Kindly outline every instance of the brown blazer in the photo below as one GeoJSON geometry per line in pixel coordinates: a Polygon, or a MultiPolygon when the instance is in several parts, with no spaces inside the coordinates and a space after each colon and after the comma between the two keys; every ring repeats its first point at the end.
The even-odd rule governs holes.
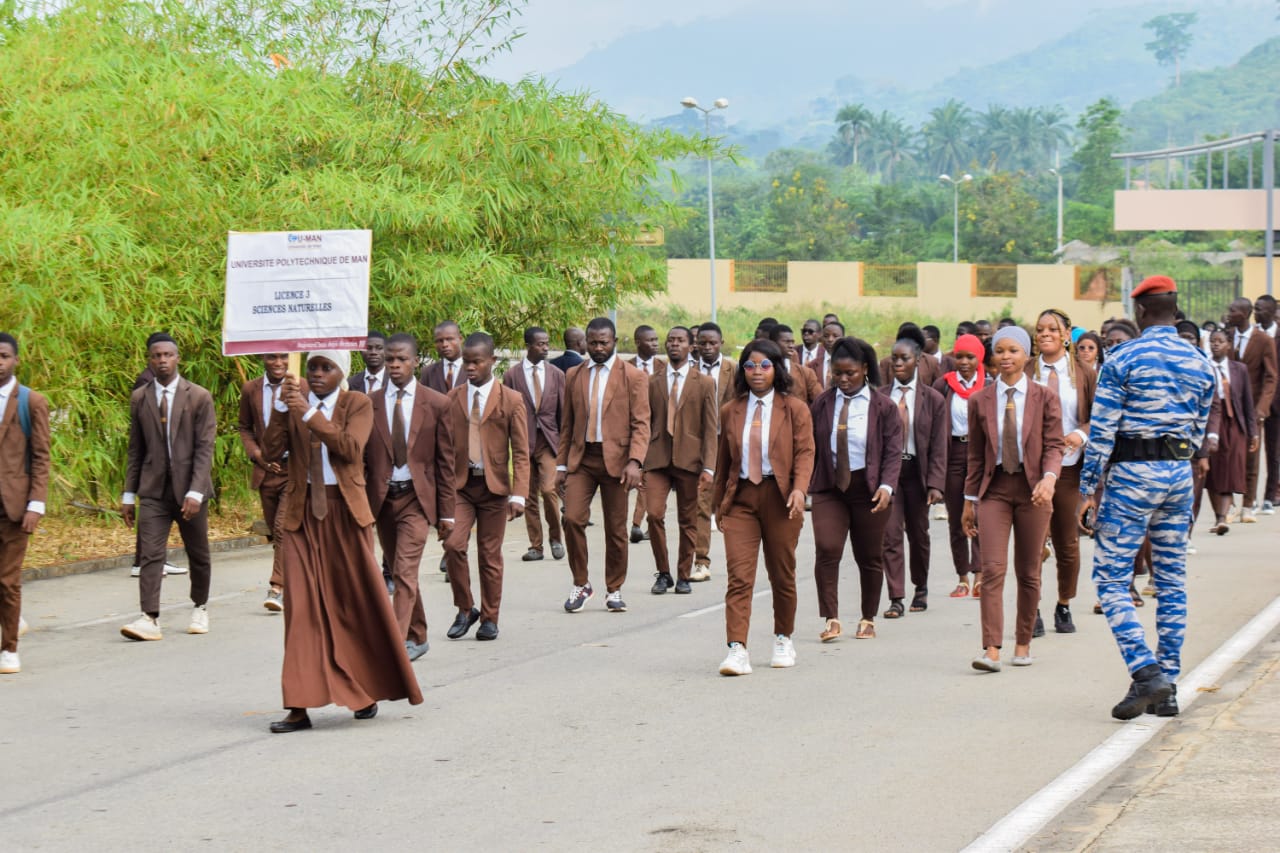
{"type": "Polygon", "coordinates": [[[527,432],[530,453],[536,448],[539,434],[546,442],[554,455],[559,451],[560,427],[564,402],[565,373],[545,360],[541,363],[545,367],[541,403],[535,412],[533,405],[533,392],[524,376],[523,359],[507,369],[502,380],[503,385],[522,394],[525,404],[527,416],[527,432]]]}
{"type": "Polygon", "coordinates": [[[48,401],[43,395],[33,390],[29,392],[28,404],[30,419],[30,453],[31,471],[27,472],[27,439],[23,432],[18,413],[18,385],[15,383],[4,412],[0,414],[0,500],[3,504],[3,511],[11,522],[20,523],[24,517],[28,503],[32,501],[45,502],[50,471],[50,434],[48,401]]]}
{"type": "MultiPolygon", "coordinates": [[[[447,394],[452,390],[446,383],[445,366],[443,360],[437,360],[428,366],[421,374],[421,383],[441,394],[447,394]]],[[[453,388],[459,387],[468,383],[464,368],[460,366],[453,378],[453,388]]]]}
{"type": "Polygon", "coordinates": [[[285,489],[279,518],[285,530],[296,531],[301,527],[304,512],[308,512],[307,481],[311,457],[311,437],[314,433],[328,449],[330,463],[344,501],[357,524],[365,528],[374,522],[366,491],[365,451],[373,426],[373,408],[369,397],[361,393],[341,391],[333,411],[325,416],[314,416],[305,423],[292,412],[273,411],[265,436],[265,450],[272,458],[288,451],[290,455],[289,482],[285,489]]]}
{"type": "Polygon", "coordinates": [[[810,405],[820,396],[823,390],[822,385],[817,376],[809,367],[794,360],[789,369],[789,374],[792,380],[792,394],[810,405]]]}
{"type": "MultiPolygon", "coordinates": [[[[1047,388],[1028,380],[1022,427],[1023,469],[1029,486],[1033,489],[1042,478],[1051,473],[1059,477],[1064,449],[1060,402],[1058,396],[1047,388]]],[[[998,380],[987,385],[969,398],[969,427],[968,460],[965,494],[981,498],[986,492],[997,469],[998,422],[1003,416],[1003,401],[999,400],[998,380]]]]}
{"type": "MultiPolygon", "coordinates": [[[[262,453],[266,427],[263,410],[263,388],[266,378],[260,377],[245,383],[242,387],[239,411],[238,432],[247,455],[252,463],[255,453],[262,453]]],[[[260,488],[267,473],[266,469],[255,462],[252,467],[251,486],[255,489],[260,488]]],[[[280,458],[269,458],[262,454],[265,462],[282,462],[280,458]]]]}
{"type": "MultiPolygon", "coordinates": [[[[941,365],[933,357],[921,352],[917,358],[917,379],[926,386],[931,387],[944,373],[941,365]]],[[[894,380],[891,357],[886,355],[879,363],[880,377],[882,386],[891,386],[894,380]]]]}
{"type": "MultiPolygon", "coordinates": [[[[446,396],[419,383],[415,389],[407,439],[408,465],[416,497],[429,523],[437,526],[442,518],[451,518],[454,511],[455,491],[453,480],[454,440],[446,396]]],[[[372,407],[373,426],[364,453],[367,478],[366,489],[371,513],[376,519],[386,498],[393,467],[392,435],[386,412],[386,386],[369,396],[372,407]]]]}
{"type": "Polygon", "coordinates": [[[819,349],[819,356],[809,361],[806,365],[814,373],[820,387],[825,391],[827,388],[827,363],[829,359],[829,354],[825,348],[819,349]]]}
{"type": "MultiPolygon", "coordinates": [[[[775,394],[769,432],[768,453],[776,484],[785,502],[794,490],[806,492],[813,473],[815,457],[813,434],[809,408],[796,396],[775,394]]],[[[731,509],[740,480],[740,472],[744,451],[742,437],[749,402],[752,395],[748,393],[723,406],[720,412],[721,429],[715,471],[713,502],[717,514],[723,516],[731,509]]]]}
{"type": "MultiPolygon", "coordinates": [[[[720,362],[718,388],[718,405],[717,413],[726,404],[734,399],[736,395],[735,386],[735,381],[737,366],[733,360],[726,356],[722,355],[720,362]]],[[[702,362],[698,359],[691,359],[691,362],[700,374],[707,376],[704,372],[702,362]]]]}
{"type": "MultiPolygon", "coordinates": [[[[609,476],[620,477],[630,460],[643,464],[650,440],[650,415],[647,375],[623,359],[616,357],[603,392],[603,417],[601,426],[604,462],[609,476]]],[[[572,472],[577,470],[585,452],[586,432],[590,419],[589,407],[591,370],[595,362],[588,360],[568,370],[566,377],[566,395],[561,430],[565,438],[559,445],[557,464],[572,472]]]]}
{"type": "MultiPolygon", "coordinates": [[[[485,481],[488,490],[494,495],[523,497],[529,494],[530,470],[527,419],[523,395],[494,380],[481,415],[480,432],[485,481]]],[[[468,388],[464,386],[449,392],[449,410],[454,440],[454,483],[457,489],[465,487],[468,479],[470,446],[469,439],[470,414],[468,406],[468,388]]]]}
{"type": "Polygon", "coordinates": [[[698,474],[704,469],[715,470],[717,412],[718,408],[713,381],[692,368],[687,371],[679,393],[674,437],[667,430],[670,379],[666,372],[656,373],[649,378],[649,402],[651,414],[651,437],[644,464],[645,470],[672,467],[698,474]]]}
{"type": "Polygon", "coordinates": [[[151,499],[170,497],[181,505],[187,492],[195,491],[210,499],[213,489],[211,474],[216,436],[216,416],[212,397],[208,391],[180,376],[171,406],[168,443],[172,451],[166,451],[166,439],[161,423],[154,381],[132,392],[130,408],[130,431],[125,486],[125,491],[151,499]],[[166,497],[163,490],[168,478],[173,492],[166,497]]]}
{"type": "MultiPolygon", "coordinates": [[[[946,398],[931,387],[922,384],[917,376],[914,407],[911,411],[911,424],[916,446],[916,454],[921,481],[924,488],[945,491],[945,486],[950,433],[950,412],[946,398]]],[[[893,396],[893,382],[882,386],[877,390],[888,398],[897,415],[897,404],[893,396]]],[[[902,452],[906,453],[907,441],[905,435],[902,440],[902,452]]]]}
{"type": "MultiPolygon", "coordinates": [[[[887,485],[896,492],[902,462],[903,444],[902,424],[895,405],[886,396],[871,389],[869,406],[866,448],[866,475],[869,488],[873,493],[882,485],[887,485]]],[[[835,476],[835,460],[830,451],[831,437],[837,414],[835,407],[837,388],[828,388],[811,407],[813,434],[817,455],[809,490],[814,493],[836,489],[835,476]]]]}
{"type": "MultiPolygon", "coordinates": [[[[1076,360],[1073,365],[1076,382],[1078,429],[1088,436],[1090,429],[1091,413],[1095,395],[1098,378],[1098,373],[1085,365],[1076,360]]],[[[1038,357],[1029,359],[1024,371],[1030,381],[1035,382],[1038,361],[1038,357]]]]}
{"type": "MultiPolygon", "coordinates": [[[[1258,424],[1246,367],[1242,362],[1228,359],[1227,363],[1231,388],[1232,407],[1236,423],[1250,440],[1258,435],[1258,424]]],[[[1212,407],[1206,429],[1206,435],[1211,433],[1221,436],[1226,416],[1226,410],[1215,388],[1212,407]]],[[[1217,380],[1217,363],[1211,359],[1214,368],[1215,380],[1217,380]]]]}
{"type": "Polygon", "coordinates": [[[1231,359],[1242,361],[1246,367],[1257,414],[1263,416],[1269,414],[1276,390],[1278,374],[1277,357],[1277,345],[1263,330],[1255,326],[1248,340],[1243,357],[1238,356],[1234,344],[1231,349],[1231,359]]]}

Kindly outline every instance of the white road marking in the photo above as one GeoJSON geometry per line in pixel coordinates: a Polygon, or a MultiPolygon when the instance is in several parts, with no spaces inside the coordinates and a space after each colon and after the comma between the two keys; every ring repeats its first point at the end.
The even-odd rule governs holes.
{"type": "MultiPolygon", "coordinates": [[[[131,613],[110,615],[97,619],[44,629],[50,631],[64,631],[95,626],[129,618],[131,613]]],[[[222,601],[243,596],[246,591],[240,591],[209,597],[208,603],[222,601]]],[[[161,613],[186,609],[192,606],[188,603],[170,605],[161,607],[161,613]]]]}
{"type": "MultiPolygon", "coordinates": [[[[707,614],[724,610],[725,604],[722,602],[718,604],[685,613],[679,614],[679,618],[692,618],[707,614]]],[[[767,588],[754,593],[752,597],[755,598],[771,594],[771,588],[767,588]]]]}
{"type": "MultiPolygon", "coordinates": [[[[964,849],[965,853],[992,853],[1019,849],[1069,805],[1122,764],[1174,718],[1160,718],[1145,715],[1129,723],[1089,753],[1075,765],[1023,802],[964,849]]],[[[1280,624],[1280,597],[1277,597],[1189,674],[1179,679],[1178,701],[1182,711],[1193,704],[1200,694],[1200,688],[1215,686],[1223,675],[1280,624]]]]}

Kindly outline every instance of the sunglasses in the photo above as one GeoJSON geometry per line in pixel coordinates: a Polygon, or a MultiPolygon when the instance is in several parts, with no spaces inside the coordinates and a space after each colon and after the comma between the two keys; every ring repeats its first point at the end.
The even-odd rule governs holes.
{"type": "Polygon", "coordinates": [[[743,364],[743,370],[748,371],[763,371],[772,369],[773,363],[768,359],[764,359],[758,362],[747,361],[743,364]]]}

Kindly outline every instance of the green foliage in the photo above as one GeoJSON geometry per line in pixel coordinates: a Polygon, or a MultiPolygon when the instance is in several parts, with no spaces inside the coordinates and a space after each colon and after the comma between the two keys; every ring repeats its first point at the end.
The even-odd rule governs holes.
{"type": "Polygon", "coordinates": [[[1024,263],[1037,261],[1051,254],[1054,248],[1054,235],[1047,216],[1043,213],[1040,202],[1028,191],[1023,180],[1007,173],[996,173],[974,181],[972,192],[962,192],[960,200],[961,241],[961,257],[972,262],[1003,263],[1024,263]]]}
{"type": "Polygon", "coordinates": [[[0,32],[0,315],[24,344],[24,380],[49,393],[59,414],[54,436],[55,495],[111,504],[122,482],[129,388],[143,361],[143,340],[150,331],[168,328],[181,343],[184,374],[216,394],[220,425],[215,473],[233,472],[219,488],[242,488],[243,459],[234,430],[239,384],[258,372],[254,361],[222,359],[219,340],[227,231],[369,228],[374,232],[370,325],[427,336],[436,321],[454,317],[468,330],[484,328],[508,344],[532,321],[556,330],[607,308],[622,294],[654,292],[666,278],[661,256],[627,243],[640,226],[679,218],[653,191],[660,161],[707,151],[704,144],[665,132],[643,132],[585,95],[560,93],[533,79],[510,87],[479,76],[467,62],[505,45],[509,2],[465,2],[418,7],[348,0],[170,3],[159,9],[109,0],[84,0],[45,17],[17,15],[0,32]]]}
{"type": "Polygon", "coordinates": [[[1089,106],[1076,123],[1084,138],[1083,144],[1075,151],[1072,159],[1079,172],[1076,194],[1080,201],[1109,208],[1113,205],[1114,191],[1122,186],[1123,170],[1119,162],[1112,159],[1113,154],[1118,153],[1123,134],[1120,124],[1121,110],[1112,100],[1104,98],[1089,106]]]}
{"type": "Polygon", "coordinates": [[[1175,70],[1175,86],[1181,86],[1181,61],[1191,46],[1193,38],[1190,29],[1196,22],[1198,15],[1194,13],[1170,13],[1149,20],[1142,25],[1153,33],[1153,40],[1143,46],[1153,54],[1159,64],[1163,66],[1173,66],[1175,70]]]}

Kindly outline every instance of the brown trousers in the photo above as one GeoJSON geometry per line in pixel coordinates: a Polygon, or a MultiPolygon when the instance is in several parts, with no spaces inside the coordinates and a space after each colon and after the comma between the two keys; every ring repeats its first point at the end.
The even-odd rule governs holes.
{"type": "Polygon", "coordinates": [[[968,443],[953,436],[950,443],[944,494],[944,502],[948,515],[948,530],[951,554],[956,573],[962,578],[969,574],[981,573],[980,540],[978,536],[970,540],[965,534],[961,524],[964,505],[965,482],[967,474],[968,443]]]}
{"type": "Polygon", "coordinates": [[[10,521],[6,515],[0,512],[0,633],[2,640],[0,651],[16,653],[21,611],[21,571],[30,536],[22,530],[21,524],[10,521]]]}
{"type": "Polygon", "coordinates": [[[977,522],[982,535],[982,571],[981,626],[982,648],[1002,646],[1004,623],[1003,593],[1008,560],[1009,539],[1012,532],[1014,542],[1014,570],[1018,585],[1015,642],[1020,645],[1030,644],[1040,598],[1041,554],[1053,506],[1038,507],[1031,504],[1031,491],[1024,473],[1010,474],[997,470],[986,493],[977,504],[977,522]]]}
{"type": "Polygon", "coordinates": [[[645,494],[651,546],[658,574],[671,574],[665,520],[668,498],[673,488],[676,493],[676,501],[679,545],[677,563],[678,579],[689,580],[696,547],[696,533],[699,474],[672,467],[645,472],[646,487],[645,494]]]}
{"type": "Polygon", "coordinates": [[[1079,532],[1078,522],[1079,490],[1081,462],[1063,467],[1055,489],[1049,531],[1054,550],[1057,574],[1057,590],[1058,600],[1068,603],[1076,596],[1080,569],[1079,532]]]}
{"type": "Polygon", "coordinates": [[[1280,417],[1275,414],[1277,406],[1273,405],[1272,412],[1263,425],[1263,447],[1266,458],[1266,477],[1264,489],[1264,500],[1268,500],[1273,503],[1280,502],[1280,417]]]}
{"type": "Polygon", "coordinates": [[[559,495],[556,486],[556,456],[540,433],[538,439],[539,445],[530,456],[530,493],[526,498],[525,521],[530,547],[541,550],[544,543],[539,498],[545,511],[548,535],[551,542],[562,542],[559,495]]]}
{"type": "Polygon", "coordinates": [[[283,575],[279,547],[279,532],[277,528],[278,511],[288,479],[287,474],[279,474],[267,473],[259,488],[259,492],[264,521],[269,531],[269,535],[273,548],[272,568],[269,582],[272,587],[283,587],[283,575]]]}
{"type": "MultiPolygon", "coordinates": [[[[167,554],[167,542],[172,525],[176,522],[188,558],[190,581],[190,598],[195,606],[205,605],[208,601],[211,578],[211,563],[208,536],[208,501],[203,502],[198,513],[188,521],[182,518],[182,505],[170,497],[156,499],[139,496],[136,511],[136,521],[140,532],[141,554],[139,586],[141,611],[154,616],[159,613],[163,568],[167,554]]],[[[169,494],[170,490],[166,482],[165,493],[169,494]]]]}
{"type": "Polygon", "coordinates": [[[647,501],[646,496],[647,478],[643,478],[636,490],[636,504],[631,519],[631,525],[635,527],[639,526],[644,519],[647,513],[647,501]]]}
{"type": "Polygon", "coordinates": [[[476,545],[481,597],[481,619],[497,624],[502,595],[504,565],[502,550],[506,528],[509,497],[489,492],[483,474],[469,477],[466,485],[457,491],[453,528],[445,543],[445,553],[454,602],[459,611],[470,611],[475,605],[472,591],[467,550],[472,527],[476,527],[476,545]]]}
{"type": "Polygon", "coordinates": [[[421,645],[427,641],[427,624],[420,593],[419,572],[422,556],[430,531],[430,525],[413,489],[402,494],[386,498],[375,521],[378,539],[383,552],[384,564],[390,569],[394,584],[393,609],[400,637],[421,645]]]}
{"type": "Polygon", "coordinates": [[[890,600],[905,598],[905,581],[904,536],[910,547],[910,577],[916,593],[927,593],[931,544],[927,490],[919,472],[920,460],[903,460],[897,489],[894,494],[885,533],[883,555],[885,577],[890,600]]]}
{"type": "Polygon", "coordinates": [[[812,511],[816,556],[814,573],[818,594],[819,614],[823,619],[839,617],[838,594],[840,564],[846,539],[851,543],[859,574],[861,593],[861,618],[873,621],[878,610],[883,586],[883,545],[890,512],[872,513],[872,494],[867,483],[865,469],[852,471],[850,486],[843,492],[836,490],[818,492],[813,495],[812,511]]]}
{"type": "Polygon", "coordinates": [[[583,586],[589,582],[589,555],[586,538],[586,525],[590,518],[590,505],[598,489],[601,496],[605,550],[606,589],[609,593],[620,589],[626,580],[628,566],[627,489],[606,470],[600,443],[588,443],[579,468],[567,474],[565,489],[565,543],[574,585],[583,586]]]}
{"type": "Polygon", "coordinates": [[[711,538],[710,528],[712,511],[713,490],[709,489],[699,494],[697,501],[697,509],[695,531],[695,562],[700,565],[710,565],[709,553],[711,538]]]}
{"type": "Polygon", "coordinates": [[[772,591],[774,621],[773,633],[790,637],[794,631],[797,604],[796,583],[796,549],[803,518],[791,519],[775,480],[768,479],[757,485],[740,479],[730,510],[718,520],[725,544],[727,583],[725,595],[727,642],[747,643],[759,554],[762,546],[766,570],[772,591]]]}
{"type": "Polygon", "coordinates": [[[1252,451],[1247,451],[1246,462],[1246,482],[1242,500],[1242,507],[1254,507],[1258,505],[1257,497],[1259,482],[1261,447],[1261,442],[1259,448],[1252,451]]]}

